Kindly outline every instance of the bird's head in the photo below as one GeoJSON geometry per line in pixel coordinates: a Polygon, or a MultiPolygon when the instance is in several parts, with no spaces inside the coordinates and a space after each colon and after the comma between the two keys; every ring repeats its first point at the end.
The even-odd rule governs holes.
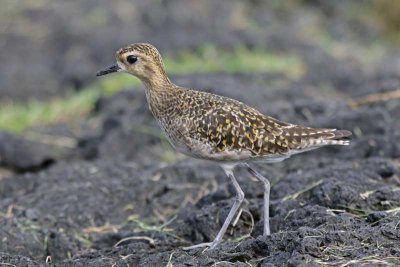
{"type": "Polygon", "coordinates": [[[96,76],[100,76],[115,72],[126,72],[135,76],[142,80],[143,82],[148,83],[160,81],[165,80],[169,81],[164,70],[164,66],[161,55],[155,47],[149,44],[145,43],[136,43],[123,48],[122,48],[116,52],[116,63],[97,72],[96,76]]]}

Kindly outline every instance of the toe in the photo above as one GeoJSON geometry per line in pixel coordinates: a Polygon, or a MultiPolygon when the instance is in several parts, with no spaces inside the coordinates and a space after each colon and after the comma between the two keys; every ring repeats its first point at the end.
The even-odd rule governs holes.
{"type": "Polygon", "coordinates": [[[185,250],[189,250],[199,248],[207,248],[212,246],[214,244],[210,242],[206,243],[202,243],[195,245],[187,247],[183,247],[182,249],[185,250]]]}

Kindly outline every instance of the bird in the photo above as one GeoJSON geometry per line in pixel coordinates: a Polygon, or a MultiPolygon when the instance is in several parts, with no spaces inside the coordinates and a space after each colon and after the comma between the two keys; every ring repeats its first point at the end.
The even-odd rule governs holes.
{"type": "Polygon", "coordinates": [[[349,145],[348,137],[352,134],[350,131],[324,128],[312,128],[281,121],[263,114],[256,109],[234,99],[202,91],[187,88],[176,85],[167,76],[162,57],[156,47],[147,43],[134,43],[118,50],[115,56],[117,62],[97,72],[95,76],[101,76],[117,72],[124,72],[139,78],[144,85],[145,93],[149,108],[171,145],[179,152],[194,158],[216,162],[220,165],[234,187],[236,194],[233,204],[221,228],[213,241],[192,246],[187,249],[202,247],[209,249],[214,249],[222,242],[224,234],[234,218],[245,197],[243,192],[234,175],[234,169],[238,166],[244,166],[248,172],[263,184],[263,235],[270,236],[269,211],[270,181],[249,165],[254,162],[273,163],[282,161],[293,155],[329,145],[349,145]]]}

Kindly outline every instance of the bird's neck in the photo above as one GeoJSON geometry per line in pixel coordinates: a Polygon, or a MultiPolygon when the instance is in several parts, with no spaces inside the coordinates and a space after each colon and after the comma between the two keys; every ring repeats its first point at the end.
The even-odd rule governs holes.
{"type": "Polygon", "coordinates": [[[147,91],[154,93],[158,93],[167,90],[171,87],[174,87],[174,85],[169,79],[166,75],[163,75],[159,74],[157,75],[153,75],[149,78],[140,78],[143,83],[145,86],[147,91]]]}
{"type": "Polygon", "coordinates": [[[174,94],[176,90],[177,86],[172,83],[166,75],[158,75],[149,79],[141,79],[145,87],[146,96],[148,103],[150,109],[155,117],[159,118],[166,115],[171,112],[174,108],[174,98],[175,100],[174,94]]]}

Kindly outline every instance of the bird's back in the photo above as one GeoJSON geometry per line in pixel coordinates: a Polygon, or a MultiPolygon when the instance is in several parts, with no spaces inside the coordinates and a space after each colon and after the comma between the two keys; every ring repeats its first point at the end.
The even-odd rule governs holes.
{"type": "Polygon", "coordinates": [[[230,161],[256,160],[277,161],[284,159],[294,154],[327,145],[347,145],[349,141],[341,139],[350,135],[350,131],[331,129],[318,129],[300,126],[280,121],[271,117],[264,115],[255,109],[235,100],[221,96],[199,91],[175,87],[169,110],[159,115],[155,115],[164,131],[171,142],[177,149],[186,154],[195,157],[213,160],[230,161]]]}

